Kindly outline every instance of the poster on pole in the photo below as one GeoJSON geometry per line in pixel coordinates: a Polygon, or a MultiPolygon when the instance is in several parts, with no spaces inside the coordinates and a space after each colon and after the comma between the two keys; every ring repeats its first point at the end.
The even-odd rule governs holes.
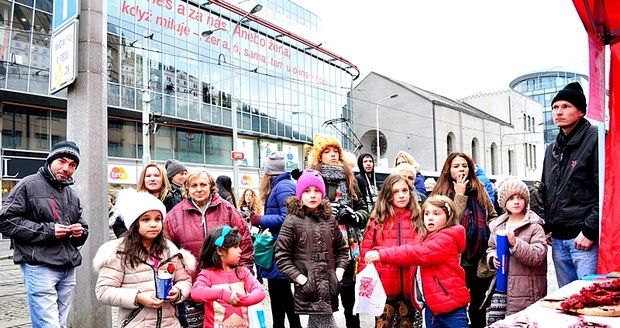
{"type": "Polygon", "coordinates": [[[49,89],[51,95],[61,90],[75,81],[77,74],[77,58],[78,36],[78,20],[74,20],[56,33],[52,35],[50,46],[50,69],[49,89]]]}

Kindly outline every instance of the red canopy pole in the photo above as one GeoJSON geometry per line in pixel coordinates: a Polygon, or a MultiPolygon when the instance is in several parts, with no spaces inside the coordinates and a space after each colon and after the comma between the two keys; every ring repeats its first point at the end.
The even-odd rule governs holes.
{"type": "Polygon", "coordinates": [[[620,196],[620,163],[614,155],[620,153],[620,124],[618,114],[615,110],[620,103],[620,42],[611,46],[611,54],[609,80],[609,130],[606,142],[605,180],[599,251],[599,262],[598,273],[606,273],[614,271],[620,271],[620,231],[620,196]]]}

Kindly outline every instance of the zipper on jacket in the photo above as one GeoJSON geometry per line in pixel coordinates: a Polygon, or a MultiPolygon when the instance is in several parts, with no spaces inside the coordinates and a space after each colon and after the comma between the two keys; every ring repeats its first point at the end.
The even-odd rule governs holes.
{"type": "Polygon", "coordinates": [[[433,278],[437,284],[443,291],[446,295],[447,296],[449,296],[449,293],[448,292],[439,281],[437,277],[438,276],[433,276],[433,278]]]}
{"type": "MultiPolygon", "coordinates": [[[[401,219],[402,215],[403,214],[399,215],[397,227],[398,242],[398,246],[401,246],[401,219]]],[[[400,284],[400,293],[404,295],[403,276],[403,267],[401,266],[399,266],[400,284]]]]}

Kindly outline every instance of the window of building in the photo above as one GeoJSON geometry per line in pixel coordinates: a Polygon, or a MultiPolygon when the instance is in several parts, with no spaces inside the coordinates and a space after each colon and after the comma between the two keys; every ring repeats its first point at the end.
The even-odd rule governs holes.
{"type": "Polygon", "coordinates": [[[490,148],[491,162],[491,174],[495,175],[496,173],[497,175],[497,147],[496,143],[492,143],[490,148]]]}
{"type": "Polygon", "coordinates": [[[232,148],[232,139],[230,136],[222,135],[214,135],[207,134],[205,137],[205,156],[207,165],[208,164],[225,165],[232,166],[232,161],[230,157],[230,152],[232,148]]]}
{"type": "Polygon", "coordinates": [[[454,151],[454,135],[451,131],[447,136],[446,140],[447,152],[448,155],[454,151]]]}
{"type": "Polygon", "coordinates": [[[477,138],[473,138],[471,144],[471,153],[474,163],[478,163],[478,146],[479,142],[477,138]]]}

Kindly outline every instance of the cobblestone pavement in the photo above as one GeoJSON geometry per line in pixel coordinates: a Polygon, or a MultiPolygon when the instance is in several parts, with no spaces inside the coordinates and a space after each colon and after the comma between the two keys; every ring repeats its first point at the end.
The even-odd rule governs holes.
{"type": "MultiPolygon", "coordinates": [[[[12,252],[8,250],[8,242],[4,241],[0,241],[0,328],[22,328],[31,327],[22,276],[19,266],[15,265],[10,257],[12,252]]],[[[551,259],[551,250],[549,247],[548,258],[548,291],[549,293],[557,289],[557,285],[554,268],[551,259]]],[[[272,326],[269,298],[265,283],[265,291],[266,297],[263,303],[264,310],[268,328],[272,326]]],[[[369,316],[361,316],[361,328],[367,328],[374,327],[374,318],[369,316]]],[[[345,327],[344,315],[342,309],[334,314],[338,327],[345,327]]],[[[307,325],[307,316],[301,316],[302,325],[307,325]]],[[[112,312],[113,318],[116,318],[117,310],[113,307],[112,312]]],[[[113,328],[119,328],[118,322],[113,322],[113,328]]]]}

